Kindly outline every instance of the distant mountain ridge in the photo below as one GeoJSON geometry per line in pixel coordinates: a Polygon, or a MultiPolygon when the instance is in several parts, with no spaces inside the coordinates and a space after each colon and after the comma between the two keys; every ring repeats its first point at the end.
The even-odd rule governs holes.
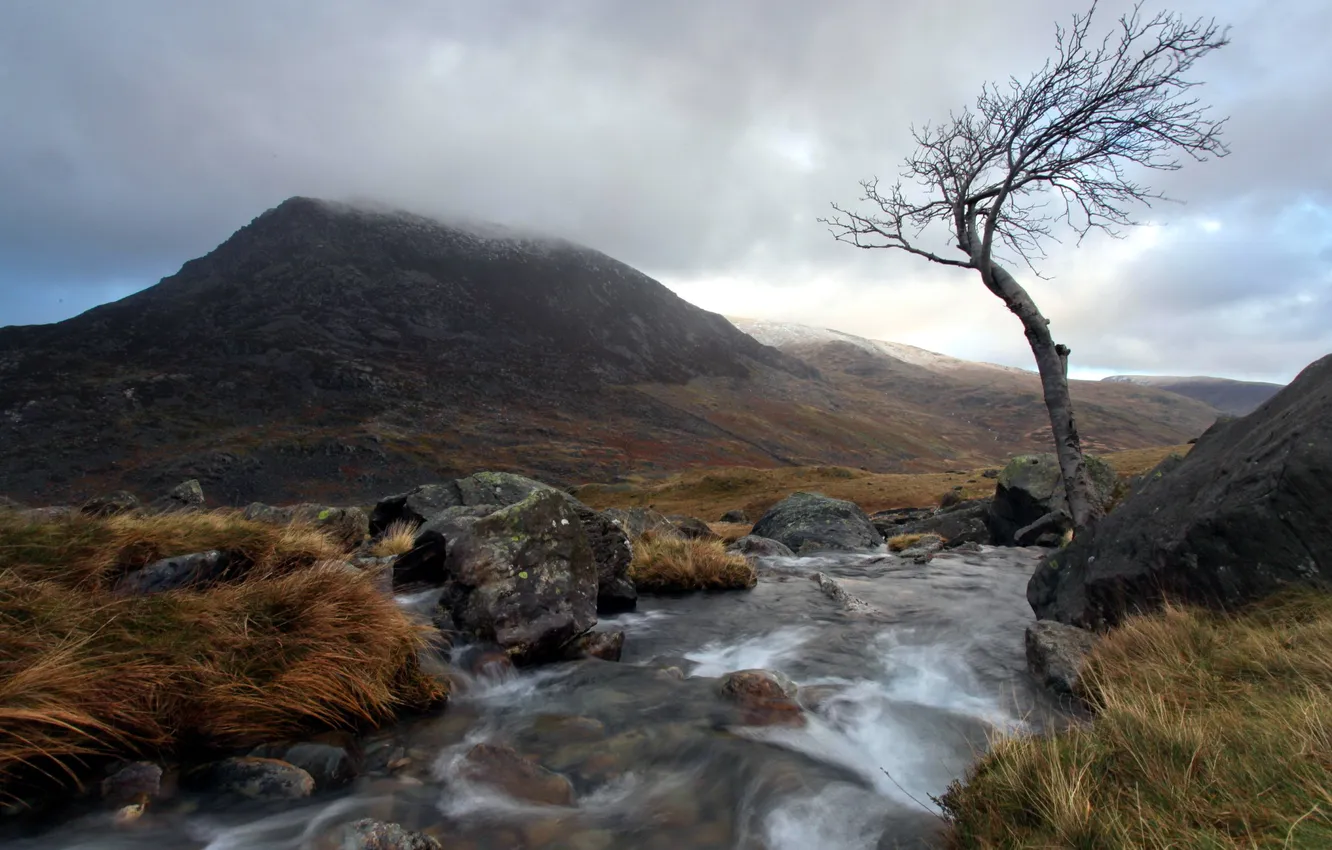
{"type": "MultiPolygon", "coordinates": [[[[689,304],[655,280],[592,248],[525,233],[307,198],[292,198],[255,218],[215,249],[149,289],[54,325],[0,328],[0,495],[46,504],[125,486],[149,495],[188,477],[199,478],[212,499],[224,504],[304,498],[350,501],[484,468],[524,471],[565,484],[701,466],[847,465],[889,472],[972,467],[1049,443],[1047,420],[1031,373],[960,361],[905,346],[800,331],[780,349],[764,343],[776,328],[741,330],[723,317],[689,304]]],[[[1079,384],[1074,393],[1091,394],[1086,427],[1092,445],[1122,449],[1181,442],[1207,427],[1215,413],[1203,404],[1152,388],[1110,384],[1079,384]]]]}
{"type": "Polygon", "coordinates": [[[1265,382],[1255,382],[1203,376],[1181,377],[1175,376],[1117,375],[1104,378],[1106,382],[1127,383],[1158,388],[1199,400],[1228,415],[1243,416],[1255,410],[1282,389],[1285,385],[1265,382]]]}

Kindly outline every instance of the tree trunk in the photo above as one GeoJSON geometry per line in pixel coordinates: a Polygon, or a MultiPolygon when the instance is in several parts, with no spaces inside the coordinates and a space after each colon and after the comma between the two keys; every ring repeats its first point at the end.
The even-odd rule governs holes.
{"type": "Polygon", "coordinates": [[[1064,483],[1071,518],[1076,529],[1088,528],[1101,514],[1102,507],[1094,492],[1094,487],[1084,457],[1075,421],[1067,379],[1067,349],[1056,345],[1051,336],[1048,323],[1026,291],[1006,269],[992,262],[990,266],[992,281],[991,289],[1021,321],[1038,367],[1045,402],[1050,418],[1057,456],[1064,483]]]}

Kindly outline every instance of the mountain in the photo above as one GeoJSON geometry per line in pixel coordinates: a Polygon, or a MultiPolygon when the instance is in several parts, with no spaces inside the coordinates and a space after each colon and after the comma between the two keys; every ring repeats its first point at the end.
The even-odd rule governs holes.
{"type": "MultiPolygon", "coordinates": [[[[305,497],[359,501],[425,481],[487,468],[524,471],[564,484],[714,465],[839,464],[893,472],[980,465],[1049,439],[1031,374],[837,337],[828,344],[768,346],[756,325],[745,334],[724,317],[699,309],[634,269],[587,247],[531,234],[296,197],[262,214],[207,255],[139,293],[53,325],[0,328],[0,495],[49,504],[123,486],[150,495],[188,477],[200,478],[211,499],[226,504],[305,497]]],[[[1151,388],[1097,383],[1106,409],[1088,411],[1098,445],[1123,449],[1181,441],[1200,433],[1215,412],[1199,403],[1151,388]]]]}
{"type": "MultiPolygon", "coordinates": [[[[881,416],[900,416],[905,405],[913,422],[954,446],[1013,452],[1047,450],[1052,437],[1038,377],[1034,372],[1007,366],[963,360],[899,343],[861,338],[838,331],[795,324],[731,317],[731,321],[757,339],[811,364],[846,397],[860,399],[861,404],[878,408],[881,416]]],[[[1075,380],[1069,382],[1084,446],[1093,451],[1115,451],[1177,442],[1201,431],[1215,420],[1217,411],[1204,403],[1152,387],[1075,380]]]]}
{"type": "Polygon", "coordinates": [[[1132,375],[1109,376],[1103,381],[1117,383],[1129,383],[1161,389],[1199,400],[1228,415],[1243,416],[1255,410],[1284,387],[1280,384],[1242,381],[1221,378],[1198,376],[1188,377],[1132,375]]]}

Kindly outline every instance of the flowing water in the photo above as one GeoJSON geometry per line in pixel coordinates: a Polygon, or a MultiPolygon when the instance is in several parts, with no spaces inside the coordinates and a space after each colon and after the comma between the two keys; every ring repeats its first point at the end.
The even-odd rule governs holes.
{"type": "Polygon", "coordinates": [[[1038,554],[1032,550],[987,548],[975,553],[948,553],[920,566],[881,552],[766,560],[754,591],[642,599],[637,612],[602,621],[628,633],[622,662],[584,661],[494,677],[466,677],[447,710],[374,733],[362,740],[363,775],[341,791],[323,792],[301,803],[233,803],[184,795],[159,802],[136,823],[114,827],[107,812],[85,815],[37,837],[5,843],[16,848],[151,848],[155,850],[289,850],[339,847],[342,824],[368,816],[439,836],[446,848],[612,850],[620,848],[786,850],[841,850],[928,846],[941,829],[935,797],[967,769],[993,730],[1034,731],[1067,721],[1067,714],[1028,679],[1023,656],[1023,631],[1031,616],[1024,590],[1038,554]],[[571,778],[577,796],[573,806],[547,806],[521,802],[492,787],[468,782],[457,769],[464,754],[478,742],[504,743],[571,778]],[[803,726],[755,726],[718,692],[718,676],[754,667],[780,671],[798,683],[807,721],[803,726]]]}

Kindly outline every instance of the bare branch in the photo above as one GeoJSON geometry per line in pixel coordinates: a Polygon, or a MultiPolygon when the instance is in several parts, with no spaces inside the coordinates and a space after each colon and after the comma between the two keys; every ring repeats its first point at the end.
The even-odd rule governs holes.
{"type": "Polygon", "coordinates": [[[1200,160],[1229,153],[1220,137],[1226,120],[1214,118],[1191,92],[1200,84],[1188,76],[1197,60],[1228,43],[1227,33],[1211,20],[1186,20],[1168,11],[1144,18],[1140,5],[1119,19],[1117,27],[1098,41],[1091,35],[1096,5],[1074,17],[1068,27],[1056,26],[1056,54],[1029,77],[984,86],[973,107],[949,116],[949,121],[912,131],[918,148],[904,162],[902,180],[886,198],[868,190],[863,200],[876,204],[881,212],[867,216],[836,207],[840,215],[831,221],[836,239],[863,247],[898,248],[940,262],[943,258],[918,250],[902,236],[905,227],[915,236],[928,224],[946,221],[969,263],[948,263],[978,268],[985,274],[996,243],[1031,266],[1044,256],[1042,245],[1061,225],[1073,229],[1079,241],[1094,229],[1117,236],[1134,223],[1133,210],[1166,198],[1134,178],[1141,171],[1179,169],[1183,157],[1200,160]],[[907,200],[902,185],[918,186],[929,202],[907,200]]]}

